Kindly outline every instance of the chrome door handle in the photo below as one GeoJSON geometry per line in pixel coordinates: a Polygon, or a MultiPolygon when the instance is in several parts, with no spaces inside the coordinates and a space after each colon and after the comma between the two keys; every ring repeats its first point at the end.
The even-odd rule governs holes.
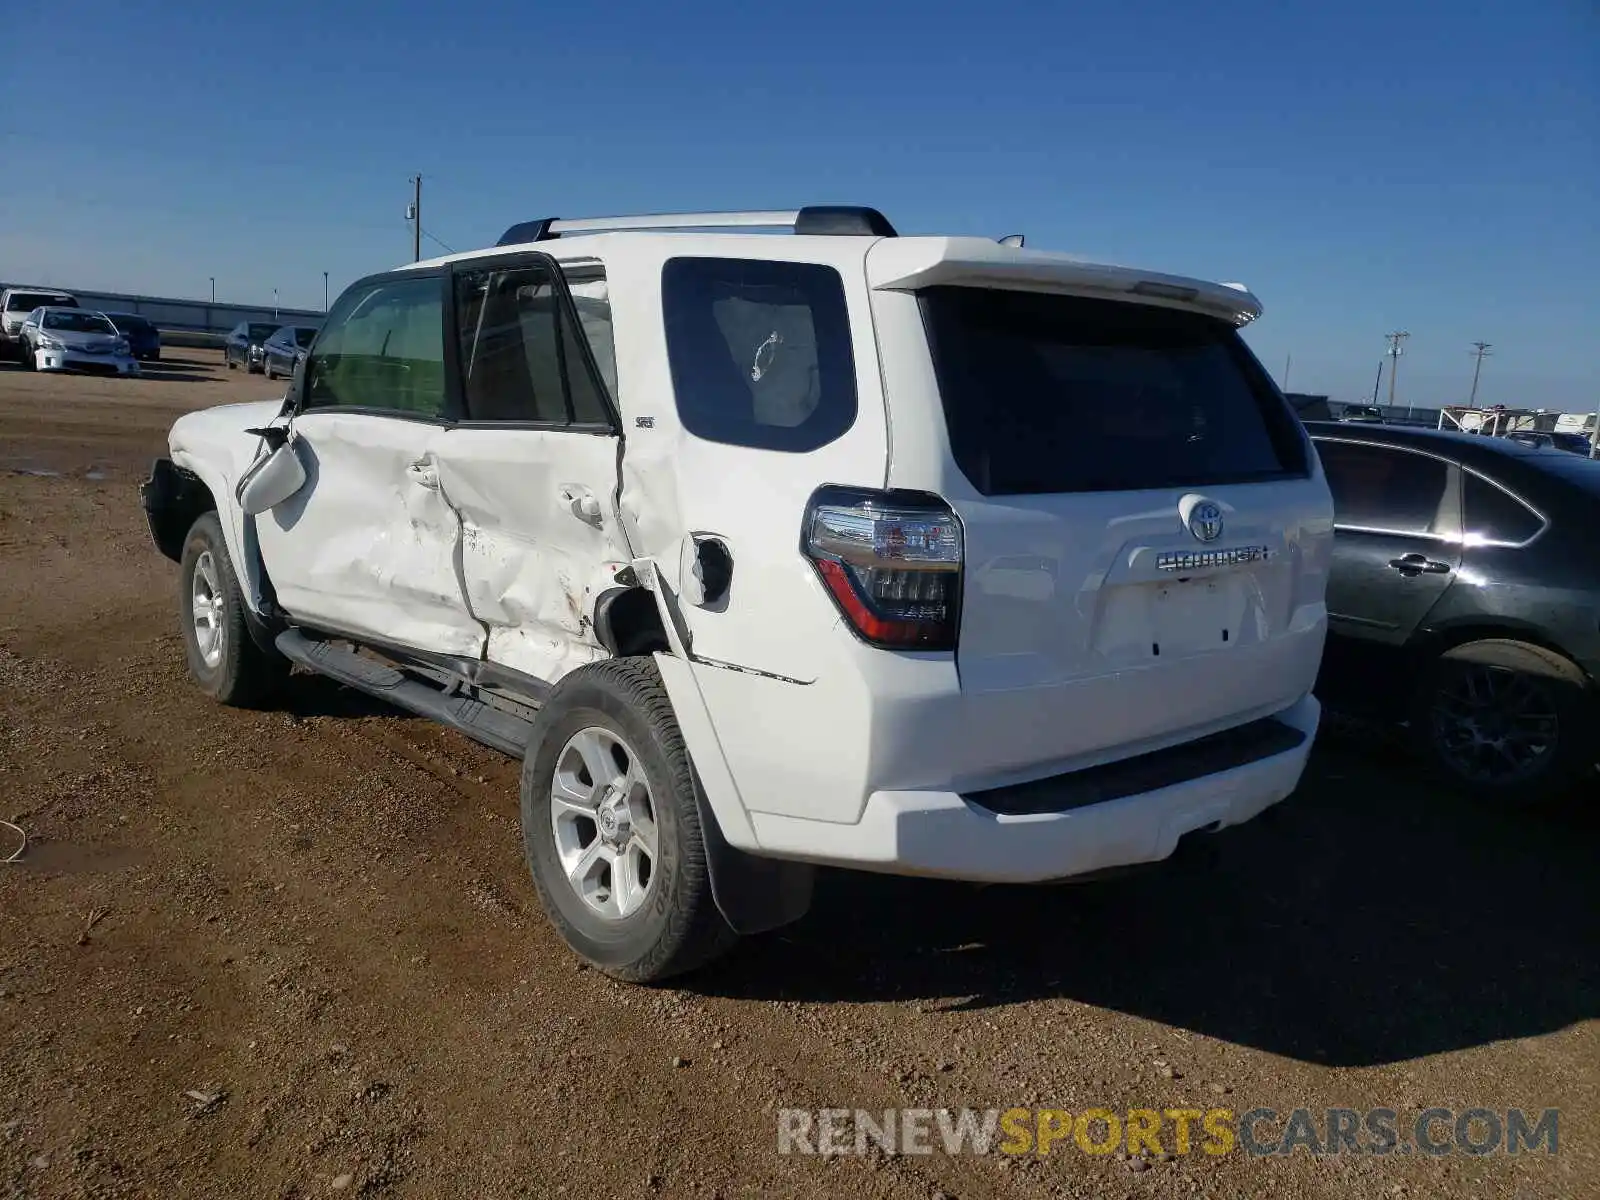
{"type": "Polygon", "coordinates": [[[1387,565],[1405,575],[1426,574],[1440,574],[1449,573],[1452,569],[1448,563],[1428,559],[1420,553],[1412,553],[1389,561],[1387,565]]]}
{"type": "Polygon", "coordinates": [[[406,470],[407,476],[415,483],[420,486],[431,490],[439,487],[439,481],[437,471],[433,464],[425,459],[407,465],[406,470]]]}

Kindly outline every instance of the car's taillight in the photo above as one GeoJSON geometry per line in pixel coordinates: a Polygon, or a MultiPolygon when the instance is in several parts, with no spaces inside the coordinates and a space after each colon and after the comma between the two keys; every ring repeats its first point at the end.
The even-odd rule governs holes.
{"type": "Polygon", "coordinates": [[[872,645],[899,649],[948,650],[956,648],[962,585],[963,548],[960,521],[938,496],[915,492],[870,490],[829,486],[814,492],[806,512],[801,542],[802,551],[812,561],[830,595],[857,635],[872,645]]]}

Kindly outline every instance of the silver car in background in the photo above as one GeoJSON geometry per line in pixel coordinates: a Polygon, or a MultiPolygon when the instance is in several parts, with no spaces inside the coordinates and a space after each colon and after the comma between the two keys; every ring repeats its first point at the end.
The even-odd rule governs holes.
{"type": "Polygon", "coordinates": [[[78,308],[40,307],[29,314],[20,331],[24,367],[41,371],[69,371],[103,375],[138,375],[141,367],[131,353],[129,343],[103,313],[78,308]]]}

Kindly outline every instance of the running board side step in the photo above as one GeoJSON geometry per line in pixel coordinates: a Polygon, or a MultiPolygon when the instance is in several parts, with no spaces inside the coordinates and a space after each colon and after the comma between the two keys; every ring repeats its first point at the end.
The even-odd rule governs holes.
{"type": "Polygon", "coordinates": [[[396,706],[444,724],[489,747],[520,759],[524,754],[532,727],[530,721],[465,695],[448,695],[440,686],[415,678],[396,668],[331,643],[311,638],[292,628],[280,633],[274,641],[278,650],[295,663],[396,706]]]}

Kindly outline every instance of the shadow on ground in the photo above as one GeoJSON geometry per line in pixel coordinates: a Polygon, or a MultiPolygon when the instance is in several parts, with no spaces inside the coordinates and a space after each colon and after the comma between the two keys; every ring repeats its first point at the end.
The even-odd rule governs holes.
{"type": "Polygon", "coordinates": [[[756,940],[686,985],[707,993],[746,998],[821,1001],[943,1000],[955,1008],[985,1008],[1056,996],[1123,1012],[1302,1060],[1345,1066],[1371,1065],[1547,1032],[1600,1016],[1600,886],[1592,863],[1600,798],[1544,814],[1485,808],[1427,788],[1398,750],[1352,743],[1347,736],[1319,745],[1299,793],[1260,820],[1205,840],[1202,853],[1116,880],[1041,888],[984,888],[834,872],[820,878],[814,911],[800,924],[756,940]]]}

